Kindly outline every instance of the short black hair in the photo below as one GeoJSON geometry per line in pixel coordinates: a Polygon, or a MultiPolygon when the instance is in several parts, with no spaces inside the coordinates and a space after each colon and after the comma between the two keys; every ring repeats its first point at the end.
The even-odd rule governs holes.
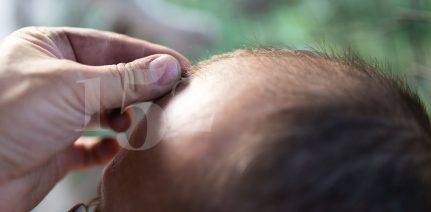
{"type": "MultiPolygon", "coordinates": [[[[297,59],[299,70],[308,73],[306,79],[296,79],[306,87],[314,83],[325,85],[325,89],[305,89],[297,94],[300,101],[293,107],[282,107],[267,117],[257,131],[262,132],[262,144],[252,161],[236,183],[223,198],[223,204],[210,207],[215,211],[294,211],[417,211],[431,211],[431,163],[430,146],[431,134],[428,116],[419,98],[400,80],[385,74],[356,57],[335,57],[315,52],[271,49],[260,49],[256,50],[244,50],[217,58],[249,56],[276,58],[292,57],[297,59]]],[[[271,83],[283,83],[283,77],[271,83]]]]}

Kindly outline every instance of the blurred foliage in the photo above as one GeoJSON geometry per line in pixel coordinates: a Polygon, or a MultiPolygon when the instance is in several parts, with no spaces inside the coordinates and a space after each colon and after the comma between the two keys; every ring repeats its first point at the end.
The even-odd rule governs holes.
{"type": "Polygon", "coordinates": [[[419,90],[425,102],[429,106],[431,102],[431,55],[430,51],[431,43],[431,1],[427,0],[366,0],[362,1],[354,0],[224,0],[212,1],[190,0],[169,0],[175,3],[207,11],[220,19],[222,26],[222,32],[213,46],[207,49],[200,50],[198,55],[190,55],[196,60],[202,59],[214,54],[229,51],[237,48],[265,46],[323,49],[331,52],[340,53],[348,49],[357,53],[367,61],[372,62],[377,61],[384,65],[389,65],[394,74],[400,75],[408,81],[415,89],[419,90]]]}

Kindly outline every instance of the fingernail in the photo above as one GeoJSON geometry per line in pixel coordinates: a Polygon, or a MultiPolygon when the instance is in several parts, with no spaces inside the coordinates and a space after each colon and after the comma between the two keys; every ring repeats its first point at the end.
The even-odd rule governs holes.
{"type": "Polygon", "coordinates": [[[181,73],[181,69],[179,64],[175,58],[169,55],[163,55],[150,62],[149,67],[149,71],[152,78],[152,82],[158,82],[156,83],[163,86],[166,85],[173,85],[179,78],[181,73]]]}

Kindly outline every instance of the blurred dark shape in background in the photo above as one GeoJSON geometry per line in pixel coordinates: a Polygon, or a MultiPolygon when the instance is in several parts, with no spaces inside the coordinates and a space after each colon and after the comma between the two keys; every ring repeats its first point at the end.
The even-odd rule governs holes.
{"type": "Polygon", "coordinates": [[[216,17],[204,11],[197,10],[170,3],[162,0],[79,0],[70,2],[62,0],[17,0],[11,2],[15,10],[16,28],[35,25],[59,25],[76,26],[80,27],[85,26],[117,32],[158,43],[161,43],[182,52],[193,53],[195,49],[210,48],[217,36],[220,26],[216,17]]]}
{"type": "Polygon", "coordinates": [[[113,31],[148,40],[154,41],[158,43],[162,43],[182,52],[192,52],[198,48],[210,48],[218,34],[219,28],[219,24],[218,19],[208,13],[169,3],[163,0],[125,0],[121,1],[113,0],[104,0],[105,6],[109,9],[110,19],[112,23],[111,27],[113,31]]]}

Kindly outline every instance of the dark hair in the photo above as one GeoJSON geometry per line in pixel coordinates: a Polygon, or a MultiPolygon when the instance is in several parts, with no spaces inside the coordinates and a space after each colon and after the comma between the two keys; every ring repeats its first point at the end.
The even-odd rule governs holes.
{"type": "Polygon", "coordinates": [[[300,71],[307,71],[307,79],[296,79],[305,85],[312,83],[325,83],[325,90],[306,90],[298,94],[300,100],[294,107],[282,107],[266,119],[259,129],[265,134],[255,157],[232,189],[230,194],[226,194],[224,204],[216,208],[223,211],[321,211],[431,211],[431,183],[430,126],[427,114],[419,99],[400,81],[385,75],[354,57],[331,57],[313,52],[273,50],[246,51],[241,54],[262,56],[268,54],[272,57],[282,57],[288,55],[296,58],[303,67],[300,71]],[[334,78],[335,72],[339,77],[334,78]]]}

